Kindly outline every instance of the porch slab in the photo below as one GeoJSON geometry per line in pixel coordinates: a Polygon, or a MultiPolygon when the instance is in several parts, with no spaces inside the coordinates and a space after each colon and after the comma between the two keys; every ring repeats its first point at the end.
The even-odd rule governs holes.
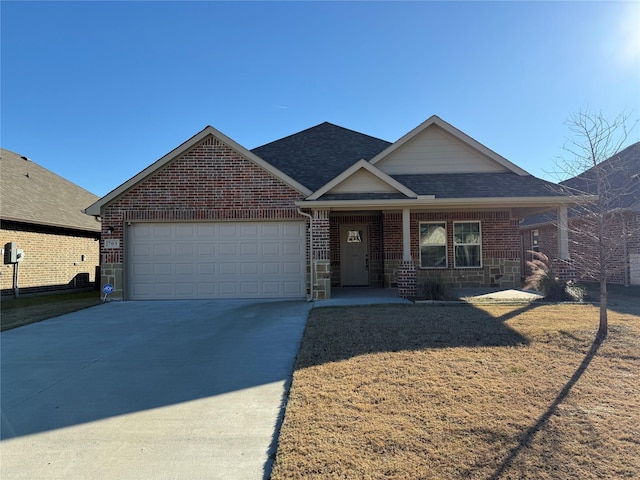
{"type": "Polygon", "coordinates": [[[342,288],[334,287],[331,292],[331,299],[318,301],[314,301],[313,308],[322,307],[361,305],[384,304],[411,304],[412,302],[406,299],[398,297],[398,290],[394,288],[378,288],[354,287],[350,288],[340,287],[342,288]]]}

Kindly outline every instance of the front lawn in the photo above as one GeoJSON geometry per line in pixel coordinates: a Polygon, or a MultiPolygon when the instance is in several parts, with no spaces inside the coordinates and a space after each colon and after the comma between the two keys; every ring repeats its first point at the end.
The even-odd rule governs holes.
{"type": "Polygon", "coordinates": [[[38,295],[21,296],[17,298],[3,298],[0,302],[1,313],[0,318],[0,331],[4,331],[44,320],[86,308],[102,304],[99,292],[93,291],[88,292],[69,292],[38,295]]]}
{"type": "Polygon", "coordinates": [[[610,334],[603,344],[593,343],[598,322],[598,307],[587,305],[530,305],[525,306],[469,305],[446,306],[400,305],[313,309],[310,315],[297,361],[271,479],[559,479],[640,478],[640,376],[640,309],[610,312],[610,334]]]}

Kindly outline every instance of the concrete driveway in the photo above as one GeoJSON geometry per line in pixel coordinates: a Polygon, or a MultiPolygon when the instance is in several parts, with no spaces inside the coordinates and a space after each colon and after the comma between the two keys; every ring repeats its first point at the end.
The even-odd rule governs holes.
{"type": "Polygon", "coordinates": [[[114,302],[6,332],[1,334],[1,406],[0,479],[261,479],[269,477],[284,394],[287,389],[310,304],[303,301],[222,301],[114,302]]]}

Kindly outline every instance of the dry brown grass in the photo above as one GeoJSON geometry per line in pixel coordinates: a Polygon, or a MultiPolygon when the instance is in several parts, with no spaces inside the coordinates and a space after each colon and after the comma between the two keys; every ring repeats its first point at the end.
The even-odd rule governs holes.
{"type": "Polygon", "coordinates": [[[623,312],[610,312],[610,334],[603,344],[594,343],[598,314],[596,307],[571,305],[493,306],[379,306],[316,309],[311,312],[300,351],[272,475],[272,480],[317,478],[346,479],[571,479],[640,478],[640,303],[623,312]]]}

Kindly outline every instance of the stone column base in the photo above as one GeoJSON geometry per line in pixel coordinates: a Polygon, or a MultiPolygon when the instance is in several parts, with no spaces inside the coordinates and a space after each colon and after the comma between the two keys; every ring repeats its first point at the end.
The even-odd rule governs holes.
{"type": "Polygon", "coordinates": [[[314,266],[315,278],[312,279],[314,287],[313,290],[313,300],[322,300],[331,298],[331,275],[330,260],[316,260],[314,266]]]}

